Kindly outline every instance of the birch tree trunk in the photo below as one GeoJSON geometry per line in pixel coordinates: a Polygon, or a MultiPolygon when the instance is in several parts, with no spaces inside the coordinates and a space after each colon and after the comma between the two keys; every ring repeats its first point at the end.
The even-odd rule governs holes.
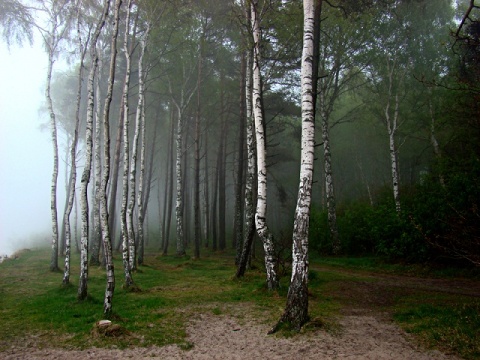
{"type": "MultiPolygon", "coordinates": [[[[243,241],[242,252],[237,270],[236,278],[244,276],[251,250],[255,231],[255,215],[254,190],[256,162],[255,139],[254,122],[252,110],[252,53],[250,49],[247,54],[246,63],[245,88],[246,114],[247,155],[247,170],[245,190],[245,208],[244,231],[244,237],[243,241]]],[[[248,23],[250,18],[250,11],[247,11],[247,17],[248,23]]]]}
{"type": "MultiPolygon", "coordinates": [[[[326,203],[327,205],[328,221],[331,239],[332,249],[332,253],[335,255],[339,254],[341,247],[337,226],[336,207],[334,188],[330,143],[329,124],[328,118],[330,117],[323,112],[324,106],[321,105],[322,121],[321,120],[322,128],[322,136],[324,152],[324,161],[325,183],[326,203]]],[[[320,94],[320,105],[325,103],[324,94],[320,94]]]]}
{"type": "Polygon", "coordinates": [[[262,82],[260,70],[260,46],[261,34],[258,14],[257,10],[258,0],[252,0],[251,5],[251,12],[253,35],[254,45],[253,68],[253,109],[255,124],[257,159],[257,207],[255,216],[256,228],[259,235],[263,243],[265,255],[265,265],[267,276],[267,286],[270,291],[278,288],[278,280],[275,268],[274,248],[273,237],[268,228],[266,220],[267,212],[267,179],[266,156],[266,145],[264,129],[263,109],[262,100],[262,82]]]}
{"type": "Polygon", "coordinates": [[[385,121],[389,138],[389,148],[391,167],[391,171],[394,201],[397,213],[401,213],[401,207],[399,189],[398,152],[396,145],[395,138],[398,127],[399,105],[400,101],[398,92],[398,88],[395,96],[393,93],[394,82],[393,75],[395,68],[395,60],[392,65],[389,58],[387,58],[388,80],[388,97],[385,109],[385,121]],[[394,105],[393,116],[390,112],[392,99],[394,99],[394,105]]]}
{"type": "Polygon", "coordinates": [[[300,176],[299,188],[294,222],[292,256],[292,270],[291,281],[287,297],[287,302],[285,310],[279,322],[269,333],[276,332],[280,323],[289,321],[298,331],[308,319],[308,274],[309,270],[308,255],[308,240],[310,209],[312,190],[315,141],[314,137],[315,113],[315,96],[312,82],[317,80],[316,71],[313,66],[314,46],[315,0],[304,0],[304,29],[301,74],[302,108],[302,142],[300,176]]]}
{"type": "Polygon", "coordinates": [[[178,116],[177,128],[176,145],[176,204],[175,208],[176,220],[176,252],[177,256],[185,256],[185,251],[183,224],[184,217],[183,210],[183,180],[182,163],[183,141],[182,129],[183,129],[182,113],[179,109],[177,116],[178,116]]]}
{"type": "Polygon", "coordinates": [[[58,44],[58,21],[55,9],[52,9],[51,21],[52,27],[49,35],[50,39],[46,44],[48,55],[48,59],[45,94],[50,120],[50,128],[52,140],[53,154],[53,169],[51,181],[51,190],[50,194],[51,198],[50,206],[51,208],[52,230],[52,239],[51,243],[52,249],[50,265],[50,271],[59,271],[58,262],[58,228],[57,205],[57,191],[58,169],[58,144],[56,119],[51,96],[51,82],[56,49],[58,44]]]}
{"type": "Polygon", "coordinates": [[[63,280],[63,284],[65,285],[69,284],[70,274],[71,235],[70,216],[74,204],[75,196],[75,189],[77,173],[76,170],[76,155],[80,122],[80,116],[81,94],[83,79],[83,73],[85,53],[85,49],[83,45],[80,29],[80,4],[77,2],[77,37],[79,49],[80,59],[78,78],[77,99],[76,103],[75,124],[74,133],[71,145],[70,154],[71,164],[69,180],[69,184],[68,201],[64,216],[65,240],[65,266],[63,280]]]}
{"type": "Polygon", "coordinates": [[[126,22],[127,26],[125,27],[123,47],[126,63],[126,68],[123,93],[122,95],[123,101],[123,109],[124,117],[123,122],[124,126],[123,131],[123,140],[124,144],[123,151],[123,186],[121,208],[121,222],[122,244],[122,256],[125,279],[125,287],[129,287],[134,284],[131,272],[133,270],[130,261],[130,252],[129,245],[130,241],[129,236],[129,227],[127,221],[127,204],[129,188],[129,184],[128,180],[130,160],[129,137],[129,108],[128,97],[131,68],[131,53],[128,46],[128,42],[130,26],[131,0],[127,0],[126,22]]]}
{"type": "Polygon", "coordinates": [[[81,204],[81,225],[80,258],[80,277],[77,298],[83,301],[87,296],[88,264],[88,247],[89,225],[88,190],[88,186],[91,175],[93,138],[92,140],[94,109],[94,81],[98,63],[98,56],[96,50],[96,44],[100,31],[99,25],[97,25],[96,32],[90,46],[90,50],[91,66],[88,78],[87,89],[87,108],[86,129],[85,152],[85,162],[81,180],[81,184],[80,188],[81,194],[80,200],[81,204]]]}
{"type": "MultiPolygon", "coordinates": [[[[128,211],[128,215],[130,219],[131,229],[129,236],[132,235],[133,244],[135,245],[135,239],[133,235],[133,212],[135,203],[136,173],[136,169],[138,142],[138,138],[141,137],[140,172],[139,187],[137,196],[138,214],[138,228],[139,260],[143,263],[144,250],[143,227],[143,186],[145,167],[145,114],[144,110],[145,92],[143,62],[149,31],[149,26],[147,23],[147,27],[140,42],[141,48],[138,63],[139,90],[136,114],[136,127],[132,152],[132,158],[130,172],[130,185],[131,189],[130,200],[128,211]]],[[[133,247],[133,268],[136,268],[135,246],[133,247]]],[[[132,265],[132,258],[130,258],[130,265],[132,265]]]]}
{"type": "Polygon", "coordinates": [[[121,235],[119,241],[116,240],[117,237],[115,236],[117,227],[116,220],[118,216],[116,212],[117,204],[118,180],[119,178],[120,162],[122,150],[122,144],[124,121],[124,109],[123,96],[120,103],[120,111],[115,144],[115,150],[113,163],[112,176],[112,180],[110,186],[109,218],[109,228],[111,229],[112,239],[112,243],[116,244],[116,250],[118,251],[123,242],[121,235]]]}
{"type": "MultiPolygon", "coordinates": [[[[107,281],[104,299],[104,314],[110,315],[112,311],[112,306],[115,284],[114,267],[112,249],[112,241],[110,235],[107,200],[107,189],[110,173],[110,129],[109,125],[110,107],[113,95],[113,88],[115,79],[115,75],[117,48],[117,41],[119,24],[120,8],[123,0],[115,0],[113,30],[111,44],[110,71],[109,69],[108,87],[104,107],[103,117],[104,149],[104,159],[102,180],[100,196],[101,199],[100,206],[102,238],[104,246],[104,252],[105,256],[107,281]]],[[[104,23],[109,11],[109,0],[105,0],[104,13],[102,24],[104,23]]]]}
{"type": "MultiPolygon", "coordinates": [[[[101,162],[101,128],[102,130],[101,121],[100,107],[98,104],[95,109],[95,128],[94,151],[94,164],[95,168],[94,172],[95,182],[95,187],[93,203],[93,226],[94,226],[92,243],[90,261],[90,265],[96,266],[100,264],[99,256],[100,254],[100,245],[102,241],[102,237],[100,219],[100,201],[101,175],[102,177],[101,170],[102,167],[101,162]]],[[[96,84],[96,99],[101,99],[100,84],[100,79],[102,71],[102,63],[99,56],[98,67],[98,75],[95,80],[96,84]]],[[[100,105],[100,100],[96,102],[100,105]]]]}

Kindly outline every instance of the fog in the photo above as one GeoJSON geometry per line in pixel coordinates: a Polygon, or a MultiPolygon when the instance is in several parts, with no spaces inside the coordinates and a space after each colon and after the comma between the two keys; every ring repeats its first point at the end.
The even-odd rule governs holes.
{"type": "Polygon", "coordinates": [[[31,47],[26,43],[23,48],[14,45],[9,50],[3,42],[0,47],[0,77],[2,81],[0,88],[0,254],[9,254],[21,248],[49,243],[48,230],[50,226],[50,184],[52,168],[52,148],[48,131],[40,131],[40,125],[47,120],[45,115],[39,115],[39,108],[44,98],[44,78],[46,70],[46,57],[38,42],[31,47]]]}

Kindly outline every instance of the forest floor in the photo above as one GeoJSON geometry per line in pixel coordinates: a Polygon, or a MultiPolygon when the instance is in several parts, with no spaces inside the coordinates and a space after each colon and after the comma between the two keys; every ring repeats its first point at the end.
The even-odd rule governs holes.
{"type": "Polygon", "coordinates": [[[16,340],[9,348],[0,353],[0,359],[137,359],[145,358],[154,359],[315,359],[459,359],[455,355],[437,350],[428,349],[426,345],[394,323],[393,314],[399,296],[411,293],[444,294],[472,297],[476,301],[480,296],[480,285],[478,281],[465,279],[429,279],[386,274],[382,274],[338,268],[314,266],[315,272],[330,271],[348,275],[343,283],[337,284],[330,295],[341,304],[341,310],[334,320],[326,324],[314,319],[300,334],[284,334],[266,335],[273,323],[261,319],[255,311],[253,304],[243,303],[234,305],[216,304],[222,310],[217,314],[210,309],[195,314],[188,323],[186,329],[187,336],[185,343],[158,347],[154,346],[119,349],[90,348],[83,350],[68,350],[51,347],[38,348],[36,336],[30,336],[16,340]]]}

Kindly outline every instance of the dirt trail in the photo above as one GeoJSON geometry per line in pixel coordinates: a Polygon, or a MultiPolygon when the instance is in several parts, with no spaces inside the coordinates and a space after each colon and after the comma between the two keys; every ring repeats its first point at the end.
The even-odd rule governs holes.
{"type": "Polygon", "coordinates": [[[94,348],[82,351],[47,348],[41,349],[36,348],[34,340],[27,339],[14,345],[6,351],[0,354],[0,359],[96,359],[224,359],[337,359],[458,359],[457,357],[437,351],[430,351],[417,346],[407,334],[391,321],[391,317],[385,309],[392,304],[394,293],[398,291],[404,292],[420,290],[452,293],[476,297],[480,296],[479,282],[464,280],[424,279],[393,275],[376,274],[338,269],[315,267],[316,271],[343,272],[353,275],[353,279],[336,285],[336,291],[333,295],[342,301],[344,308],[341,316],[337,319],[338,327],[335,331],[327,331],[321,328],[296,335],[290,338],[274,335],[266,335],[271,324],[266,324],[248,315],[251,309],[247,303],[241,311],[227,311],[228,315],[216,315],[209,311],[196,315],[187,326],[187,338],[184,346],[172,345],[161,347],[133,348],[124,350],[94,348]]]}

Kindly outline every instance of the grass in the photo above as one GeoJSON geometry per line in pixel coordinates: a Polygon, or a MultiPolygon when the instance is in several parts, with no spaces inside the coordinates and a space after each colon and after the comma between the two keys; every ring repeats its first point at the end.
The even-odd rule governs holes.
{"type": "Polygon", "coordinates": [[[458,354],[466,359],[480,359],[480,299],[472,301],[471,297],[432,294],[428,293],[420,293],[406,297],[397,305],[394,318],[407,332],[415,335],[420,342],[430,348],[437,348],[458,354]]]}
{"type": "MultiPolygon", "coordinates": [[[[162,345],[176,343],[185,346],[186,322],[200,312],[209,312],[215,316],[242,312],[245,304],[254,311],[254,317],[273,325],[283,311],[287,291],[286,278],[281,281],[286,284],[277,292],[266,291],[263,270],[250,270],[243,279],[235,279],[234,257],[223,254],[204,253],[199,261],[186,257],[146,255],[145,264],[132,276],[140,291],[130,292],[122,287],[122,266],[119,255],[115,261],[116,287],[113,302],[113,314],[111,320],[125,329],[125,336],[112,338],[97,336],[93,330],[95,323],[103,318],[103,298],[106,284],[105,273],[102,267],[89,267],[88,298],[82,302],[77,300],[79,264],[78,255],[73,255],[70,286],[61,286],[62,272],[49,272],[49,249],[24,251],[16,260],[6,261],[0,265],[0,315],[2,322],[0,329],[0,350],[28,333],[42,335],[37,337],[38,346],[56,346],[68,348],[115,347],[162,345]]],[[[329,299],[318,295],[312,301],[312,317],[330,317],[335,311],[335,306],[329,299]]]]}
{"type": "MultiPolygon", "coordinates": [[[[200,313],[208,313],[214,316],[233,315],[241,319],[251,317],[272,327],[280,317],[285,305],[289,276],[282,278],[280,291],[270,292],[265,289],[265,278],[260,262],[241,279],[235,279],[234,257],[228,253],[216,254],[204,250],[201,259],[194,260],[188,257],[162,256],[148,251],[143,265],[133,276],[139,291],[126,291],[122,286],[123,271],[120,256],[115,260],[116,280],[112,321],[123,330],[116,336],[103,336],[94,331],[95,323],[103,318],[103,299],[106,282],[104,268],[90,266],[88,287],[89,297],[84,301],[77,301],[79,262],[78,255],[73,255],[70,286],[61,286],[62,272],[49,272],[48,266],[50,256],[48,248],[23,252],[18,259],[5,261],[0,266],[0,350],[14,344],[22,344],[23,339],[35,335],[35,346],[51,346],[69,348],[149,346],[154,345],[161,346],[175,343],[186,350],[192,346],[186,339],[186,325],[190,319],[200,313]]],[[[364,306],[391,313],[394,320],[426,346],[458,354],[467,359],[480,359],[480,300],[477,298],[411,288],[404,289],[395,284],[380,284],[380,278],[371,277],[375,271],[398,273],[400,269],[388,270],[376,258],[333,258],[329,259],[312,259],[309,277],[309,311],[311,322],[304,327],[307,332],[321,328],[335,334],[339,328],[335,319],[343,308],[358,308],[364,306]],[[389,301],[381,301],[389,293],[389,301]],[[366,269],[369,276],[363,276],[366,269]],[[339,271],[346,268],[350,271],[339,271]]],[[[283,335],[292,336],[290,332],[284,330],[283,335]]]]}

